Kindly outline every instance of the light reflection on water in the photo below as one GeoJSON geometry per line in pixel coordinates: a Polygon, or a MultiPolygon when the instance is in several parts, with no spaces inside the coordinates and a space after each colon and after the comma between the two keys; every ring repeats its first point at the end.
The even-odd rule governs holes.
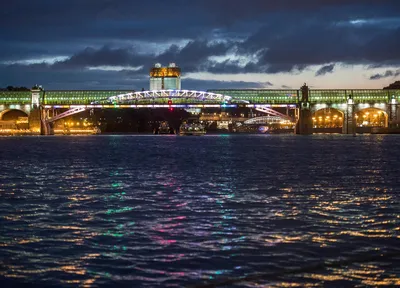
{"type": "MultiPolygon", "coordinates": [[[[349,137],[345,136],[247,136],[159,137],[122,136],[0,138],[1,173],[0,178],[0,215],[1,219],[0,248],[1,274],[5,279],[48,284],[93,287],[109,284],[128,284],[133,287],[180,286],[223,277],[238,277],[256,272],[275,271],[289,267],[300,267],[324,260],[389,249],[399,249],[399,214],[400,150],[396,148],[400,138],[393,135],[349,137]]],[[[384,286],[399,285],[399,258],[383,263],[376,262],[353,264],[348,267],[284,277],[279,281],[259,280],[240,284],[236,287],[259,287],[265,285],[276,287],[380,285],[384,286]]]]}

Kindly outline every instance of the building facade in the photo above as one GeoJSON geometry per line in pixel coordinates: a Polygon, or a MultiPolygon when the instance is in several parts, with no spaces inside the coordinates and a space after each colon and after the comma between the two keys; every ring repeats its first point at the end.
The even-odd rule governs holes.
{"type": "Polygon", "coordinates": [[[163,67],[158,62],[150,71],[150,90],[181,90],[181,72],[180,68],[175,65],[175,63],[170,63],[167,67],[163,67]]]}

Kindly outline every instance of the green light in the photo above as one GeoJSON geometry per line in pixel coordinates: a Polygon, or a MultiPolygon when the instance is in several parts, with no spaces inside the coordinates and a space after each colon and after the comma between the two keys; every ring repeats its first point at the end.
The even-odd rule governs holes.
{"type": "Polygon", "coordinates": [[[107,210],[106,214],[110,215],[111,214],[121,213],[129,211],[131,211],[134,209],[131,207],[123,207],[125,208],[117,209],[111,209],[107,210]]]}

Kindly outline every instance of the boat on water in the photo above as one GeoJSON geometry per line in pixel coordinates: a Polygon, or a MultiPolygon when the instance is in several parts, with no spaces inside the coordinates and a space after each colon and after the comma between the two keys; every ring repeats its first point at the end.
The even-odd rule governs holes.
{"type": "Polygon", "coordinates": [[[154,134],[171,134],[171,130],[169,125],[167,121],[162,121],[164,122],[161,122],[158,128],[154,130],[154,134]]]}
{"type": "Polygon", "coordinates": [[[95,127],[92,129],[69,129],[57,130],[50,132],[52,133],[51,135],[55,134],[70,135],[97,135],[101,134],[101,130],[99,127],[95,127]]]}
{"type": "Polygon", "coordinates": [[[180,135],[201,136],[206,134],[205,126],[199,123],[185,123],[181,125],[179,131],[179,135],[180,135]]]}

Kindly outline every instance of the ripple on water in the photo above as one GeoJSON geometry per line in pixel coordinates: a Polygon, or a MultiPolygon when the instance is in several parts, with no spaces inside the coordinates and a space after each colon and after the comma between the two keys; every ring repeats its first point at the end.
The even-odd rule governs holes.
{"type": "MultiPolygon", "coordinates": [[[[253,273],[278,271],[292,267],[301,267],[327,259],[398,249],[400,237],[399,197],[400,151],[395,149],[399,138],[393,135],[349,137],[343,136],[318,136],[306,137],[284,136],[235,136],[224,137],[148,137],[132,136],[0,138],[2,172],[0,176],[0,210],[1,224],[0,243],[1,275],[4,279],[60,286],[100,286],[106,284],[130,285],[134,287],[179,286],[228,277],[239,277],[253,273]]],[[[249,281],[236,287],[285,286],[395,286],[400,284],[399,258],[382,263],[370,262],[282,277],[278,279],[249,281]]]]}

